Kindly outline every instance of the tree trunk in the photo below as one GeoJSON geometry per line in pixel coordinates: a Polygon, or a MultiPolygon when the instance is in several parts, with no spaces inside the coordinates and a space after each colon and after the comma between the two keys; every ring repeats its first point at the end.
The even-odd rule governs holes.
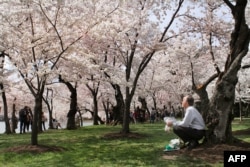
{"type": "MultiPolygon", "coordinates": [[[[100,81],[95,81],[94,77],[92,74],[89,79],[92,83],[92,87],[90,87],[88,83],[86,85],[87,87],[90,91],[92,95],[93,101],[93,123],[94,125],[98,125],[98,118],[99,120],[98,111],[98,100],[97,98],[99,89],[100,81]]],[[[100,119],[101,124],[103,124],[105,123],[101,120],[100,119]]]]}
{"type": "Polygon", "coordinates": [[[209,99],[207,91],[206,92],[207,85],[202,85],[204,86],[197,88],[193,83],[193,89],[196,94],[200,97],[199,107],[196,107],[202,115],[204,119],[205,117],[206,119],[209,108],[209,101],[210,103],[209,99]]]}
{"type": "Polygon", "coordinates": [[[54,112],[50,109],[48,110],[49,112],[49,129],[54,129],[55,127],[53,125],[53,117],[52,112],[54,112]]]}
{"type": "Polygon", "coordinates": [[[69,130],[77,129],[75,121],[75,115],[77,112],[77,107],[78,109],[77,102],[77,92],[76,87],[73,87],[73,85],[71,83],[64,80],[60,74],[59,77],[59,82],[64,83],[68,88],[71,94],[70,97],[71,101],[70,102],[70,108],[68,113],[67,116],[68,117],[67,124],[66,128],[69,130]]]}
{"type": "Polygon", "coordinates": [[[239,111],[240,117],[240,121],[242,121],[242,107],[241,96],[239,99],[239,111]]]}
{"type": "Polygon", "coordinates": [[[113,117],[115,124],[113,125],[119,124],[117,123],[121,123],[123,122],[123,118],[124,108],[125,110],[124,106],[125,106],[122,93],[120,89],[120,86],[117,84],[112,84],[112,85],[115,90],[115,94],[116,104],[113,108],[113,117]]]}
{"type": "Polygon", "coordinates": [[[141,102],[141,108],[142,116],[142,120],[140,121],[144,122],[146,119],[146,111],[149,116],[150,114],[150,113],[148,109],[146,99],[144,97],[140,97],[139,96],[138,101],[141,102]]]}
{"type": "MultiPolygon", "coordinates": [[[[4,112],[5,128],[5,132],[6,134],[10,134],[11,132],[9,120],[8,115],[8,110],[6,96],[3,83],[3,79],[1,79],[0,82],[0,90],[2,95],[3,105],[4,112]]],[[[0,77],[4,78],[3,73],[4,64],[5,60],[5,53],[3,52],[1,52],[0,57],[0,77]]]]}
{"type": "Polygon", "coordinates": [[[6,134],[10,134],[11,132],[11,131],[8,115],[8,110],[6,97],[3,85],[3,83],[0,83],[0,89],[2,92],[3,107],[4,111],[5,128],[5,132],[6,134]]]}
{"type": "Polygon", "coordinates": [[[41,124],[41,121],[40,122],[39,119],[41,120],[42,107],[42,93],[38,93],[36,97],[35,95],[35,103],[33,119],[32,127],[31,144],[34,145],[38,145],[38,132],[42,130],[40,128],[41,124]]]}
{"type": "Polygon", "coordinates": [[[77,128],[75,122],[75,115],[77,111],[77,93],[75,88],[73,89],[72,90],[73,86],[70,90],[71,94],[70,99],[71,97],[70,108],[70,109],[67,115],[68,119],[67,124],[67,128],[68,130],[72,130],[77,128]]]}
{"type": "Polygon", "coordinates": [[[16,103],[15,105],[16,98],[14,98],[14,100],[12,110],[12,116],[11,120],[12,126],[10,127],[12,127],[11,131],[13,132],[11,133],[16,133],[15,130],[17,129],[18,119],[16,116],[16,103]]]}
{"type": "Polygon", "coordinates": [[[209,113],[206,119],[210,121],[209,128],[211,133],[209,135],[209,140],[212,142],[232,142],[233,139],[231,123],[233,119],[232,115],[232,111],[235,98],[235,87],[238,81],[237,75],[241,65],[242,59],[247,54],[248,50],[249,43],[250,37],[250,30],[246,24],[245,17],[245,11],[247,0],[236,0],[236,4],[235,6],[228,1],[224,0],[224,1],[230,8],[234,17],[235,21],[235,26],[233,31],[231,35],[230,48],[230,52],[228,56],[227,61],[225,65],[225,69],[224,73],[221,73],[216,84],[215,91],[210,101],[209,113]]]}
{"type": "Polygon", "coordinates": [[[155,93],[156,94],[154,91],[152,98],[153,102],[153,107],[154,105],[155,110],[157,110],[157,101],[155,93]]]}
{"type": "Polygon", "coordinates": [[[93,118],[93,123],[94,125],[98,125],[98,107],[97,94],[93,94],[93,106],[94,104],[93,113],[94,111],[93,115],[94,113],[93,118]]]}
{"type": "Polygon", "coordinates": [[[46,98],[43,98],[43,100],[47,106],[49,114],[49,129],[53,129],[56,127],[53,127],[53,120],[52,122],[53,117],[52,112],[53,114],[53,91],[52,89],[48,89],[47,87],[46,98]],[[50,99],[49,97],[50,95],[50,99]]]}
{"type": "Polygon", "coordinates": [[[102,101],[103,107],[105,112],[106,120],[106,124],[109,124],[110,123],[109,112],[110,111],[109,106],[110,103],[108,99],[105,103],[105,101],[102,101]]]}
{"type": "Polygon", "coordinates": [[[82,114],[79,107],[78,106],[77,111],[79,115],[78,119],[79,123],[79,127],[82,127],[83,125],[83,119],[82,114]]]}
{"type": "Polygon", "coordinates": [[[130,118],[129,120],[130,110],[131,98],[129,94],[130,90],[129,92],[129,87],[126,87],[126,93],[125,104],[125,108],[123,114],[123,120],[122,133],[126,134],[130,132],[129,126],[130,118]]]}
{"type": "Polygon", "coordinates": [[[228,80],[223,79],[216,84],[215,92],[211,100],[210,107],[210,112],[207,118],[211,123],[209,127],[212,130],[214,137],[210,136],[210,141],[215,142],[230,142],[232,139],[232,134],[231,123],[233,119],[232,114],[232,110],[234,102],[235,94],[234,89],[236,84],[235,80],[233,83],[233,81],[238,77],[232,74],[231,77],[231,82],[228,80]]]}

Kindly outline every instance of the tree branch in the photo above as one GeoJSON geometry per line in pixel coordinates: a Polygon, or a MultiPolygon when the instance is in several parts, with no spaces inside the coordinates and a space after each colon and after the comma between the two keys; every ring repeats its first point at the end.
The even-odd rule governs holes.
{"type": "Polygon", "coordinates": [[[223,0],[232,11],[234,9],[234,5],[228,0],[223,0]]]}
{"type": "Polygon", "coordinates": [[[211,54],[214,65],[215,68],[218,74],[222,73],[221,72],[217,64],[216,64],[213,50],[212,43],[212,32],[210,32],[209,35],[209,46],[210,54],[211,54]]]}
{"type": "Polygon", "coordinates": [[[250,68],[250,64],[242,66],[242,69],[250,68]]]}
{"type": "Polygon", "coordinates": [[[181,7],[183,2],[184,2],[184,0],[180,0],[179,3],[179,4],[176,10],[172,16],[170,21],[166,28],[165,29],[163,33],[161,38],[160,38],[159,42],[163,42],[165,36],[167,32],[171,26],[173,22],[181,7]]]}
{"type": "MultiPolygon", "coordinates": [[[[64,50],[64,48],[62,39],[57,29],[56,24],[56,19],[55,21],[55,25],[52,21],[48,16],[44,10],[40,2],[39,4],[40,8],[42,12],[46,18],[52,26],[55,31],[60,42],[60,45],[63,52],[64,50]]],[[[56,16],[58,15],[59,9],[58,10],[56,16]]],[[[57,17],[56,18],[57,20],[57,17]]]]}

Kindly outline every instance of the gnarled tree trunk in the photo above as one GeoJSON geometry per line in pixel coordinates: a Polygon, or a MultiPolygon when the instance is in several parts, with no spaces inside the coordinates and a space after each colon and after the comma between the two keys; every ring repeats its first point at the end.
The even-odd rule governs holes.
{"type": "Polygon", "coordinates": [[[115,91],[115,94],[116,104],[113,108],[113,117],[114,125],[117,125],[118,123],[122,123],[123,121],[124,108],[125,104],[124,102],[122,93],[119,85],[117,84],[111,84],[115,91]]]}
{"type": "MultiPolygon", "coordinates": [[[[0,89],[2,97],[3,103],[4,114],[5,126],[6,127],[5,132],[6,134],[10,134],[11,132],[9,120],[8,115],[8,110],[6,96],[4,88],[3,80],[1,78],[0,83],[0,89]]],[[[5,53],[3,52],[1,52],[0,57],[0,75],[3,79],[3,72],[5,57],[5,53]]]]}
{"type": "Polygon", "coordinates": [[[60,74],[59,76],[59,82],[64,83],[68,88],[71,94],[70,97],[71,101],[70,102],[70,108],[68,113],[67,116],[68,117],[67,124],[66,128],[69,130],[77,129],[75,122],[75,115],[77,112],[77,92],[76,87],[72,87],[74,86],[69,82],[68,82],[63,79],[62,78],[60,74]]]}
{"type": "Polygon", "coordinates": [[[209,122],[209,126],[210,132],[214,132],[209,134],[209,140],[212,142],[231,142],[233,138],[232,133],[231,123],[233,119],[232,115],[232,111],[235,98],[235,87],[238,81],[237,75],[239,70],[241,66],[242,58],[247,55],[248,50],[250,35],[250,31],[246,23],[245,18],[245,11],[247,0],[237,0],[235,5],[231,4],[228,0],[223,1],[229,6],[232,11],[233,16],[235,21],[235,26],[233,31],[231,35],[230,48],[230,52],[227,58],[227,61],[225,67],[225,71],[220,74],[218,80],[216,84],[215,91],[210,101],[209,112],[206,118],[209,122]]]}
{"type": "Polygon", "coordinates": [[[97,97],[98,95],[100,83],[100,81],[95,81],[94,77],[92,74],[91,77],[87,80],[90,80],[92,82],[92,86],[91,86],[87,83],[86,85],[89,90],[90,90],[93,100],[93,124],[95,125],[99,125],[98,121],[100,121],[101,124],[105,123],[99,118],[98,113],[98,97],[97,97]]]}

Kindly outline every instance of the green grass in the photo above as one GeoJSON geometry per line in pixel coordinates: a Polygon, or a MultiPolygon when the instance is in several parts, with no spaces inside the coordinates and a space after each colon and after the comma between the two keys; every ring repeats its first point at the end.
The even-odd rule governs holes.
{"type": "MultiPolygon", "coordinates": [[[[250,129],[250,118],[243,118],[241,122],[239,118],[237,118],[233,121],[232,126],[233,131],[244,130],[250,129]]],[[[248,135],[244,134],[243,135],[239,135],[236,137],[247,142],[250,142],[250,134],[248,135]]]]}
{"type": "MultiPolygon", "coordinates": [[[[0,166],[13,167],[95,167],[135,167],[139,166],[146,167],[155,167],[168,166],[172,167],[181,166],[185,167],[192,166],[223,166],[223,164],[209,164],[201,160],[192,158],[182,155],[172,160],[163,159],[163,150],[170,140],[177,137],[172,133],[168,133],[164,132],[164,123],[146,124],[142,124],[130,125],[130,131],[146,135],[145,137],[138,139],[105,139],[104,135],[108,133],[118,132],[121,130],[121,126],[108,126],[104,125],[83,127],[77,130],[72,131],[64,130],[49,130],[43,133],[39,134],[38,139],[39,145],[62,147],[65,150],[58,152],[53,152],[35,153],[27,152],[16,153],[5,150],[15,147],[24,146],[30,147],[31,135],[29,134],[0,135],[0,166]]],[[[235,130],[246,129],[250,127],[250,120],[245,120],[241,123],[237,119],[233,123],[233,129],[235,130]]],[[[250,136],[243,135],[238,137],[250,142],[250,136]]]]}

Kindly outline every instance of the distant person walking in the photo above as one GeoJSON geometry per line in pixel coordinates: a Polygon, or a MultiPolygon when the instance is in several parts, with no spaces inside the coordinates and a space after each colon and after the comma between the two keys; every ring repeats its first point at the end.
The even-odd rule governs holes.
{"type": "Polygon", "coordinates": [[[20,128],[20,134],[25,133],[26,133],[25,130],[26,126],[27,118],[28,107],[26,106],[20,110],[19,113],[20,128]]]}
{"type": "Polygon", "coordinates": [[[29,131],[29,127],[31,127],[32,130],[33,115],[30,107],[28,107],[27,112],[27,116],[26,125],[27,131],[29,131]]]}
{"type": "Polygon", "coordinates": [[[150,114],[150,123],[154,123],[155,119],[156,112],[155,108],[152,107],[150,114]]]}

